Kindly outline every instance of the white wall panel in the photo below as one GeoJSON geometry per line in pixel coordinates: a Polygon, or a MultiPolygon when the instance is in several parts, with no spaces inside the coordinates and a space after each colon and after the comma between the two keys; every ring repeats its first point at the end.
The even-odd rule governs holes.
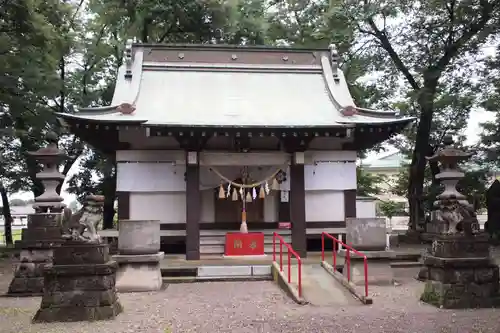
{"type": "Polygon", "coordinates": [[[282,152],[244,153],[234,153],[212,152],[202,152],[200,155],[200,164],[204,165],[221,166],[228,166],[232,165],[241,166],[281,166],[287,164],[290,160],[290,155],[282,152]]]}
{"type": "Polygon", "coordinates": [[[310,151],[305,151],[305,156],[306,164],[312,164],[319,161],[356,161],[357,157],[357,152],[355,151],[334,150],[328,151],[310,151]]]}
{"type": "Polygon", "coordinates": [[[201,219],[200,217],[201,222],[214,222],[215,218],[215,197],[214,190],[210,188],[211,189],[206,189],[201,191],[201,219]]]}
{"type": "MultiPolygon", "coordinates": [[[[264,200],[264,221],[267,222],[277,222],[278,220],[278,200],[277,196],[279,196],[279,192],[275,191],[272,191],[264,200]]],[[[262,199],[258,199],[256,200],[260,200],[262,199]]]]}
{"type": "Polygon", "coordinates": [[[357,188],[356,179],[356,164],[351,162],[347,163],[341,162],[335,162],[331,163],[319,163],[316,165],[305,165],[305,190],[340,190],[355,189],[357,188]]]}
{"type": "Polygon", "coordinates": [[[176,150],[118,150],[116,153],[116,158],[117,162],[122,162],[124,161],[129,162],[133,161],[148,162],[155,162],[159,161],[166,162],[174,162],[177,164],[185,164],[185,152],[176,150]]]}
{"type": "Polygon", "coordinates": [[[306,221],[310,222],[319,221],[345,221],[344,200],[344,195],[343,191],[306,191],[305,195],[305,199],[306,221]]]}
{"type": "Polygon", "coordinates": [[[356,201],[356,217],[361,218],[372,218],[376,217],[376,201],[374,200],[361,199],[356,201]]]}
{"type": "Polygon", "coordinates": [[[185,165],[173,165],[169,163],[117,163],[117,191],[132,192],[163,192],[172,191],[174,192],[185,191],[186,186],[184,177],[185,169],[185,165]]]}
{"type": "Polygon", "coordinates": [[[130,195],[130,219],[153,220],[158,220],[162,223],[186,223],[186,197],[185,192],[166,192],[144,193],[136,193],[132,192],[130,195]]]}

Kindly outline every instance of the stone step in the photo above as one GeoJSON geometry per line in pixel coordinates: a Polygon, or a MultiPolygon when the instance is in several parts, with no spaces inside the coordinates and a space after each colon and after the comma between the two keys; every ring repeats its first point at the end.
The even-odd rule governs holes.
{"type": "MultiPolygon", "coordinates": [[[[224,245],[226,241],[226,240],[225,236],[200,236],[200,244],[203,245],[224,245]]],[[[272,245],[273,243],[273,237],[271,236],[265,236],[264,239],[264,244],[268,244],[272,245]]],[[[284,241],[288,243],[291,243],[291,236],[283,236],[284,241]]],[[[277,244],[279,244],[279,242],[277,239],[277,244]]]]}
{"type": "MultiPolygon", "coordinates": [[[[223,244],[221,245],[201,245],[200,248],[200,254],[221,254],[221,255],[225,253],[225,245],[223,244]]],[[[273,245],[271,244],[265,244],[264,247],[264,252],[267,254],[272,254],[273,252],[273,245]]],[[[277,245],[275,250],[279,251],[279,246],[277,245]]],[[[286,253],[286,248],[283,248],[284,253],[286,253]]]]}
{"type": "Polygon", "coordinates": [[[164,267],[162,268],[161,269],[161,273],[162,277],[166,278],[167,277],[177,278],[184,277],[196,277],[197,275],[197,267],[164,267]]]}
{"type": "Polygon", "coordinates": [[[168,284],[186,283],[190,283],[197,282],[197,278],[196,276],[190,277],[192,276],[184,276],[182,277],[162,277],[163,283],[168,284]]]}
{"type": "Polygon", "coordinates": [[[417,261],[399,261],[397,262],[391,262],[390,264],[391,268],[404,268],[421,267],[422,265],[422,263],[417,261]]]}
{"type": "Polygon", "coordinates": [[[419,262],[401,261],[396,262],[391,262],[390,265],[392,272],[394,280],[396,280],[416,278],[423,264],[419,262]]]}
{"type": "MultiPolygon", "coordinates": [[[[272,238],[273,233],[276,232],[280,235],[283,236],[287,235],[291,235],[291,230],[289,229],[257,229],[255,230],[251,229],[250,222],[249,225],[249,233],[255,232],[264,233],[265,236],[271,236],[272,238]]],[[[224,236],[229,232],[238,232],[238,230],[200,230],[200,236],[224,236]]]]}

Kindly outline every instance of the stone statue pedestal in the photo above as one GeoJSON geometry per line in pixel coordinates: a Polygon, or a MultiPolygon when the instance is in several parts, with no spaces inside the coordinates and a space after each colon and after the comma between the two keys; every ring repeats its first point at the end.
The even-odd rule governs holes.
{"type": "Polygon", "coordinates": [[[162,286],[162,281],[160,263],[164,256],[164,252],[159,252],[160,248],[160,221],[152,220],[120,220],[119,225],[118,248],[119,254],[112,257],[119,265],[116,285],[118,292],[134,292],[153,291],[160,290],[162,286]]]}
{"type": "Polygon", "coordinates": [[[90,321],[112,319],[124,310],[118,300],[115,286],[117,263],[110,260],[108,244],[92,244],[75,241],[68,241],[54,250],[53,265],[45,268],[44,273],[44,291],[40,308],[33,319],[33,322],[61,322],[90,321]]]}
{"type": "Polygon", "coordinates": [[[425,290],[421,296],[422,301],[442,308],[468,308],[491,307],[500,305],[499,283],[499,269],[490,256],[489,250],[488,235],[480,234],[467,236],[459,234],[437,235],[424,259],[424,269],[419,273],[426,282],[425,290]]]}
{"type": "Polygon", "coordinates": [[[117,291],[122,292],[140,292],[160,290],[163,282],[161,274],[160,263],[164,256],[164,252],[159,252],[155,254],[137,255],[114,255],[112,258],[118,263],[119,267],[116,284],[117,291]]]}
{"type": "Polygon", "coordinates": [[[51,265],[53,256],[53,248],[60,245],[62,241],[61,238],[60,214],[56,213],[37,213],[28,215],[28,227],[23,229],[22,240],[16,243],[16,247],[20,249],[19,262],[15,270],[14,277],[10,284],[7,295],[16,297],[25,296],[30,297],[37,296],[41,296],[43,292],[44,279],[43,270],[46,265],[51,265]]]}
{"type": "MultiPolygon", "coordinates": [[[[383,285],[391,284],[393,280],[393,276],[390,264],[394,257],[394,251],[386,250],[387,242],[387,228],[385,218],[346,218],[346,244],[366,255],[368,259],[368,284],[383,285]]],[[[346,279],[349,271],[350,273],[350,281],[357,285],[363,285],[365,280],[364,275],[364,259],[350,250],[350,267],[348,267],[346,258],[343,268],[343,274],[346,279]]],[[[340,257],[347,258],[347,250],[343,249],[338,252],[340,257]]]]}

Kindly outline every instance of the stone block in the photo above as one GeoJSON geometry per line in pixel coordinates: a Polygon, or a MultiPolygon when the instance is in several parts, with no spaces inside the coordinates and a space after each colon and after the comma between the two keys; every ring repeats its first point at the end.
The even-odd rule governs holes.
{"type": "Polygon", "coordinates": [[[440,235],[436,236],[432,243],[432,246],[430,250],[430,255],[443,258],[468,258],[489,257],[489,248],[490,246],[487,238],[483,235],[479,235],[471,237],[464,237],[459,234],[457,235],[440,235]]]}
{"type": "Polygon", "coordinates": [[[252,276],[252,266],[202,266],[198,268],[198,277],[208,277],[229,276],[252,276]]]}
{"type": "Polygon", "coordinates": [[[28,215],[28,221],[27,225],[29,229],[33,228],[44,227],[61,227],[61,214],[47,213],[36,213],[38,214],[34,214],[28,215]]]}
{"type": "Polygon", "coordinates": [[[271,266],[265,265],[255,265],[257,266],[252,266],[252,275],[255,276],[271,276],[271,266]]]}
{"type": "Polygon", "coordinates": [[[492,307],[496,307],[500,305],[500,298],[498,295],[498,289],[494,283],[482,284],[461,284],[463,283],[446,284],[439,281],[427,280],[425,288],[420,300],[435,306],[451,309],[471,308],[492,307]]]}
{"type": "Polygon", "coordinates": [[[163,284],[159,262],[153,263],[138,263],[120,264],[116,277],[116,288],[118,292],[144,292],[160,290],[163,284]]]}
{"type": "Polygon", "coordinates": [[[119,254],[143,255],[144,254],[155,254],[159,252],[160,248],[160,221],[154,220],[120,220],[119,225],[118,248],[119,254]]]}
{"type": "Polygon", "coordinates": [[[47,266],[44,271],[44,275],[47,276],[53,275],[54,276],[85,276],[102,275],[106,275],[115,274],[118,267],[117,263],[113,261],[103,264],[79,265],[57,265],[47,266]]]}
{"type": "Polygon", "coordinates": [[[68,307],[96,307],[112,305],[117,301],[116,290],[112,290],[92,291],[88,290],[74,289],[75,290],[61,291],[57,292],[47,291],[44,293],[41,304],[41,308],[68,307]]]}
{"type": "Polygon", "coordinates": [[[374,250],[372,251],[383,250],[386,248],[386,222],[385,218],[346,218],[346,243],[357,250],[374,250]]]}
{"type": "Polygon", "coordinates": [[[36,323],[49,322],[70,322],[87,321],[108,320],[114,318],[123,311],[123,309],[120,303],[116,301],[113,305],[96,307],[69,307],[47,308],[42,308],[38,310],[32,321],[36,323]]]}
{"type": "Polygon", "coordinates": [[[40,296],[43,294],[44,286],[44,279],[42,275],[37,277],[14,277],[9,286],[7,295],[14,296],[40,296]]]}
{"type": "Polygon", "coordinates": [[[121,254],[117,255],[113,255],[112,258],[115,261],[119,264],[126,263],[128,264],[133,263],[156,263],[163,259],[164,257],[164,252],[159,252],[155,254],[135,255],[123,255],[121,254]]]}
{"type": "Polygon", "coordinates": [[[53,261],[54,265],[69,265],[92,264],[103,264],[109,261],[109,249],[107,244],[92,244],[92,245],[77,243],[79,244],[72,244],[69,242],[62,247],[54,249],[54,257],[53,261]]]}
{"type": "Polygon", "coordinates": [[[496,265],[491,265],[491,266],[483,268],[476,268],[474,271],[474,282],[475,282],[479,284],[492,282],[499,281],[499,267],[496,265]]]}
{"type": "Polygon", "coordinates": [[[20,252],[19,260],[22,262],[52,262],[53,258],[53,250],[43,249],[22,249],[20,252]]]}
{"type": "Polygon", "coordinates": [[[54,250],[54,263],[66,263],[63,265],[55,264],[44,269],[44,291],[40,308],[33,319],[34,322],[92,321],[113,318],[121,312],[122,308],[118,300],[115,288],[117,263],[113,261],[101,263],[105,258],[109,258],[107,244],[91,244],[68,241],[64,246],[54,250]],[[76,263],[71,265],[71,260],[76,263]]]}
{"type": "Polygon", "coordinates": [[[46,266],[52,264],[49,262],[44,262],[40,263],[40,262],[36,263],[32,262],[23,262],[18,265],[18,266],[15,272],[15,276],[18,277],[26,278],[33,277],[42,277],[46,266]]]}
{"type": "Polygon", "coordinates": [[[31,241],[55,240],[60,239],[62,234],[61,227],[34,227],[32,228],[28,228],[24,235],[24,240],[28,242],[31,241]]]}
{"type": "Polygon", "coordinates": [[[44,286],[46,292],[56,292],[78,290],[96,291],[105,290],[110,290],[114,288],[116,283],[115,275],[98,275],[96,276],[87,276],[83,277],[73,276],[47,276],[44,286]]]}
{"type": "Polygon", "coordinates": [[[137,255],[117,255],[113,256],[113,260],[117,261],[119,266],[117,273],[116,289],[120,292],[132,292],[155,291],[161,289],[163,282],[161,274],[160,262],[164,255],[163,251],[155,254],[137,255]]]}
{"type": "Polygon", "coordinates": [[[424,265],[433,267],[454,268],[458,269],[462,268],[483,267],[489,267],[491,264],[491,259],[486,257],[474,258],[445,258],[437,257],[430,255],[426,255],[424,259],[424,265]]]}

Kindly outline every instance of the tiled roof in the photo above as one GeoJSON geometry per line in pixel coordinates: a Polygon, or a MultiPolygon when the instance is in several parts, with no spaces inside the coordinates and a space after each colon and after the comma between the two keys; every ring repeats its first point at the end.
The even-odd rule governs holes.
{"type": "Polygon", "coordinates": [[[270,48],[216,48],[208,46],[147,46],[138,44],[130,51],[133,56],[120,68],[111,107],[84,109],[74,114],[60,114],[67,117],[109,122],[138,122],[148,125],[166,125],[270,127],[317,127],[350,126],[357,124],[390,123],[408,123],[408,118],[398,117],[395,113],[360,109],[353,116],[344,116],[341,111],[346,107],[354,105],[345,77],[332,61],[329,50],[301,50],[270,48]],[[128,115],[118,112],[117,107],[124,103],[132,104],[136,111],[128,115]]]}

